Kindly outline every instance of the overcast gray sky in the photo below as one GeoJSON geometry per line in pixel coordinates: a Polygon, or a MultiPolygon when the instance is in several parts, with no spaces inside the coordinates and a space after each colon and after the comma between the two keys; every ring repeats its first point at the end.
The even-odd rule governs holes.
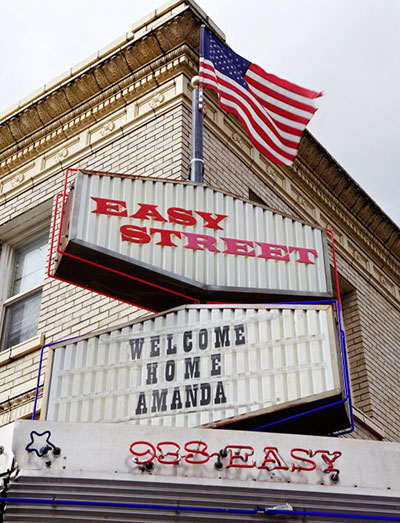
{"type": "MultiPolygon", "coordinates": [[[[344,168],[394,221],[400,224],[400,216],[397,150],[400,146],[400,0],[199,0],[199,4],[226,34],[228,43],[235,51],[271,72],[305,87],[325,91],[326,95],[320,99],[319,109],[308,128],[344,168]]],[[[129,30],[133,23],[162,4],[162,0],[38,0],[0,0],[0,112],[129,30]]]]}

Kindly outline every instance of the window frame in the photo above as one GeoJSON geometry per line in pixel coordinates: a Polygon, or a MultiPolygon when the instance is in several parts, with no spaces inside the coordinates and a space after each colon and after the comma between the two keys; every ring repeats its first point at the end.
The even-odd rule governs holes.
{"type": "MultiPolygon", "coordinates": [[[[31,288],[24,292],[21,292],[12,296],[8,296],[11,291],[14,276],[17,250],[32,242],[38,237],[48,235],[44,281],[46,277],[46,271],[48,256],[51,210],[51,202],[45,202],[45,205],[40,205],[32,212],[27,212],[16,218],[11,220],[5,225],[0,228],[1,247],[0,260],[0,278],[5,284],[1,286],[0,297],[0,339],[2,339],[5,326],[5,320],[7,308],[14,304],[23,300],[43,289],[44,282],[31,288]],[[28,228],[25,224],[29,223],[28,228]]],[[[37,330],[36,335],[19,343],[0,350],[0,365],[14,358],[36,349],[42,345],[45,337],[37,330]]]]}

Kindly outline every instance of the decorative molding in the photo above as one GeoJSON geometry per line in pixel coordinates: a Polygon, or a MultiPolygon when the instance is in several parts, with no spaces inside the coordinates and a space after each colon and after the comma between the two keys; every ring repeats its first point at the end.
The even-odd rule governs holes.
{"type": "Polygon", "coordinates": [[[11,397],[4,402],[0,403],[0,414],[2,414],[9,411],[19,407],[33,400],[35,396],[35,389],[29,391],[14,397],[11,397]]]}
{"type": "Polygon", "coordinates": [[[206,99],[203,95],[203,110],[204,120],[211,120],[216,121],[218,117],[216,108],[212,105],[213,104],[208,103],[208,99],[206,99]]]}
{"type": "Polygon", "coordinates": [[[55,158],[56,161],[61,162],[68,156],[68,149],[65,147],[64,147],[56,153],[54,158],[55,158]]]}
{"type": "Polygon", "coordinates": [[[13,172],[9,174],[4,176],[0,184],[0,194],[8,199],[10,193],[18,191],[22,191],[26,190],[27,186],[26,182],[30,179],[35,168],[35,162],[26,165],[17,172],[13,172]]]}
{"type": "Polygon", "coordinates": [[[25,178],[24,174],[20,173],[18,173],[12,177],[10,182],[12,187],[13,188],[14,188],[23,183],[25,179],[25,178]]]}
{"type": "Polygon", "coordinates": [[[275,180],[276,178],[276,174],[274,169],[270,166],[269,165],[266,169],[267,174],[273,179],[275,180]]]}
{"type": "Polygon", "coordinates": [[[359,251],[349,239],[348,242],[348,248],[350,253],[354,258],[362,267],[368,271],[370,271],[370,261],[364,256],[359,251]]]}
{"type": "Polygon", "coordinates": [[[231,136],[232,140],[236,143],[243,147],[245,142],[244,141],[241,137],[237,132],[234,132],[231,136]]]}
{"type": "Polygon", "coordinates": [[[162,23],[137,39],[133,35],[132,42],[118,49],[109,56],[105,57],[60,85],[51,92],[44,95],[29,106],[12,114],[0,124],[0,150],[4,151],[11,148],[41,129],[54,123],[58,126],[58,119],[64,119],[65,115],[74,111],[83,112],[82,108],[87,105],[86,110],[90,108],[93,98],[100,95],[110,88],[116,93],[115,84],[127,78],[131,84],[135,76],[143,76],[141,71],[154,77],[154,68],[147,65],[157,60],[162,60],[177,48],[187,42],[192,48],[197,49],[199,44],[200,21],[189,5],[186,11],[171,18],[165,18],[162,23]]]}
{"type": "Polygon", "coordinates": [[[312,204],[310,200],[305,198],[305,196],[299,192],[296,191],[292,185],[292,190],[293,196],[298,204],[307,214],[311,219],[316,220],[317,218],[317,214],[316,207],[312,204]]]}
{"type": "Polygon", "coordinates": [[[151,98],[149,104],[152,109],[154,109],[163,103],[165,99],[165,97],[163,94],[160,93],[151,98]]]}
{"type": "MultiPolygon", "coordinates": [[[[64,146],[68,151],[68,165],[73,165],[116,139],[116,133],[128,133],[145,125],[154,118],[154,112],[149,103],[154,94],[154,89],[150,98],[147,93],[114,111],[111,120],[104,122],[104,119],[82,130],[73,137],[64,142],[64,146]],[[105,133],[100,132],[105,127],[111,128],[114,124],[113,132],[105,133]]],[[[34,162],[29,164],[23,172],[29,171],[29,188],[55,176],[60,173],[60,162],[55,158],[61,149],[53,148],[38,156],[34,162]]],[[[183,83],[187,79],[181,75],[166,82],[159,88],[159,92],[163,94],[164,100],[158,109],[160,115],[173,109],[182,104],[183,83]]],[[[14,174],[5,177],[4,197],[9,201],[23,193],[28,188],[26,183],[13,188],[9,182],[14,174]]]]}
{"type": "MultiPolygon", "coordinates": [[[[166,102],[170,100],[172,95],[173,96],[177,94],[176,83],[168,82],[157,89],[153,89],[151,95],[147,95],[143,96],[135,101],[134,108],[134,117],[140,117],[150,112],[154,114],[155,108],[165,107],[166,102]]],[[[177,82],[176,78],[174,81],[177,82]]]]}
{"type": "MultiPolygon", "coordinates": [[[[0,404],[0,427],[19,419],[31,417],[35,396],[35,389],[10,399],[0,404]]],[[[42,400],[43,386],[39,386],[39,391],[37,405],[37,409],[40,410],[42,400]]]]}
{"type": "Polygon", "coordinates": [[[49,167],[49,165],[54,165],[59,171],[60,165],[65,164],[65,161],[68,157],[68,162],[72,152],[79,141],[79,137],[73,137],[73,138],[65,140],[64,141],[63,147],[55,150],[51,150],[47,152],[40,157],[36,163],[37,168],[30,174],[34,185],[38,167],[40,169],[45,169],[49,167]]]}
{"type": "Polygon", "coordinates": [[[280,171],[278,167],[274,168],[271,166],[269,162],[263,155],[259,154],[258,157],[258,162],[263,170],[263,175],[267,174],[270,179],[275,183],[274,187],[276,191],[276,185],[280,187],[284,192],[281,194],[285,194],[288,192],[290,184],[286,175],[281,171],[280,171]]]}
{"type": "Polygon", "coordinates": [[[306,206],[306,202],[302,196],[298,194],[297,197],[297,202],[303,207],[305,207],[306,206]]]}
{"type": "Polygon", "coordinates": [[[84,147],[90,144],[92,147],[96,142],[107,143],[111,136],[109,135],[113,134],[112,138],[115,139],[115,131],[118,129],[123,128],[129,120],[129,105],[127,105],[114,112],[111,119],[104,122],[102,120],[96,125],[90,126],[88,130],[80,133],[80,143],[74,152],[75,154],[84,147]]]}
{"type": "Polygon", "coordinates": [[[101,127],[100,132],[101,136],[106,136],[111,133],[114,129],[115,128],[115,124],[113,121],[109,121],[101,127]]]}
{"type": "MultiPolygon", "coordinates": [[[[345,229],[350,229],[354,240],[357,240],[357,244],[360,248],[360,252],[371,251],[380,266],[385,266],[393,271],[396,277],[400,277],[400,268],[398,262],[393,259],[393,254],[390,249],[386,247],[382,249],[382,242],[377,242],[378,238],[359,220],[358,216],[351,213],[344,205],[341,201],[337,199],[321,181],[315,173],[305,166],[296,162],[294,168],[296,176],[301,179],[303,185],[303,192],[305,186],[313,196],[317,202],[325,208],[325,214],[330,217],[330,222],[335,222],[339,227],[339,223],[345,229]]],[[[291,183],[296,183],[294,177],[291,183]]]]}
{"type": "Polygon", "coordinates": [[[242,129],[236,125],[233,125],[230,118],[225,114],[221,121],[223,126],[224,126],[228,141],[234,146],[237,151],[243,151],[246,155],[251,156],[252,154],[253,146],[251,142],[247,138],[242,129]]]}
{"type": "MultiPolygon", "coordinates": [[[[33,135],[29,139],[23,140],[16,146],[0,156],[0,176],[11,172],[22,164],[37,157],[64,142],[69,138],[92,126],[119,109],[128,105],[133,101],[141,99],[146,93],[153,92],[150,98],[154,98],[154,91],[158,84],[164,83],[183,72],[187,72],[190,77],[196,72],[196,55],[187,45],[183,45],[153,63],[152,68],[145,67],[135,75],[123,80],[116,87],[105,90],[91,101],[90,106],[84,104],[76,111],[69,113],[50,125],[41,127],[39,131],[33,135]]],[[[166,99],[161,104],[165,103],[166,99]]]]}
{"type": "Polygon", "coordinates": [[[392,295],[396,287],[394,283],[389,281],[389,279],[383,275],[383,274],[380,270],[375,267],[374,269],[375,271],[376,277],[383,287],[385,287],[392,295]]]}
{"type": "Polygon", "coordinates": [[[314,192],[319,189],[325,192],[332,210],[349,222],[354,232],[360,236],[369,236],[372,240],[371,246],[374,245],[376,254],[381,254],[383,261],[389,256],[397,256],[394,265],[398,267],[398,263],[400,259],[400,230],[379,208],[376,204],[353,180],[326,152],[318,142],[306,130],[300,143],[300,153],[294,167],[300,167],[300,173],[306,174],[304,181],[314,192]],[[382,252],[382,246],[386,248],[387,252],[382,252]],[[376,240],[382,245],[378,248],[376,240]]]}

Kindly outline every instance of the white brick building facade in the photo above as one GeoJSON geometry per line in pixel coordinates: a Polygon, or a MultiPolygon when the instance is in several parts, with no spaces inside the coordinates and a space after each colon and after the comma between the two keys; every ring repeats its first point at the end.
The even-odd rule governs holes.
{"type": "MultiPolygon", "coordinates": [[[[63,77],[2,117],[0,124],[0,204],[1,278],[4,283],[1,295],[3,344],[0,353],[0,425],[6,425],[15,420],[32,417],[41,345],[112,326],[146,313],[142,310],[50,278],[35,281],[23,292],[15,291],[16,269],[26,246],[34,253],[33,240],[50,233],[55,196],[62,191],[66,167],[187,180],[190,160],[191,95],[190,79],[197,71],[199,29],[201,21],[212,23],[191,1],[176,1],[133,27],[130,33],[92,59],[74,68],[63,77]],[[41,293],[40,312],[34,331],[17,344],[7,342],[7,317],[36,293],[41,293]]],[[[292,168],[273,166],[253,147],[235,118],[222,112],[213,93],[207,93],[204,143],[205,165],[204,182],[249,200],[257,199],[269,207],[333,230],[335,235],[349,357],[356,429],[351,437],[400,441],[400,382],[399,338],[400,334],[400,231],[309,133],[302,138],[299,156],[292,168]]],[[[38,404],[40,410],[46,361],[45,352],[38,404]]],[[[13,319],[18,333],[21,328],[18,319],[13,319]]]]}

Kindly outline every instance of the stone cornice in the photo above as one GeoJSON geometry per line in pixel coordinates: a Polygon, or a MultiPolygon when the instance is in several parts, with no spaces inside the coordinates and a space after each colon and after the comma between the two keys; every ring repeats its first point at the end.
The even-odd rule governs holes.
{"type": "Polygon", "coordinates": [[[374,236],[390,251],[400,260],[400,231],[397,226],[379,207],[337,162],[332,158],[318,141],[310,133],[305,132],[300,145],[299,156],[300,162],[307,166],[308,170],[313,176],[313,181],[327,188],[331,193],[358,221],[360,226],[374,236]]]}
{"type": "MultiPolygon", "coordinates": [[[[341,224],[344,228],[351,231],[353,240],[363,252],[368,251],[369,256],[374,256],[377,262],[379,267],[383,267],[390,268],[393,274],[400,276],[400,269],[399,262],[400,256],[399,245],[394,244],[390,245],[385,241],[385,237],[381,238],[379,234],[379,230],[372,231],[366,224],[361,221],[360,216],[356,210],[354,211],[327,184],[321,182],[320,174],[314,171],[305,163],[302,155],[300,154],[292,169],[295,173],[294,177],[300,178],[302,183],[307,189],[315,202],[318,202],[327,217],[329,221],[328,225],[334,228],[341,224]]],[[[400,234],[396,226],[388,219],[393,228],[393,234],[400,234]]],[[[321,154],[321,163],[325,161],[325,156],[321,154]]],[[[335,176],[333,168],[330,175],[335,176]]],[[[380,220],[382,215],[377,215],[380,220]]],[[[355,197],[360,198],[359,194],[355,197]]]]}
{"type": "Polygon", "coordinates": [[[36,389],[33,389],[17,396],[12,396],[7,400],[1,403],[0,404],[0,414],[8,411],[30,402],[34,399],[35,395],[36,389]]]}
{"type": "MultiPolygon", "coordinates": [[[[31,417],[36,393],[35,389],[16,396],[12,396],[6,401],[0,404],[0,426],[5,425],[17,419],[31,417]]],[[[37,410],[41,409],[43,387],[42,384],[39,388],[37,402],[37,410]]]]}
{"type": "MultiPolygon", "coordinates": [[[[54,122],[41,128],[29,137],[19,142],[18,146],[14,146],[0,157],[0,176],[11,172],[17,186],[23,179],[26,163],[43,153],[70,139],[82,130],[99,122],[122,107],[150,92],[188,68],[194,75],[197,58],[195,52],[185,43],[156,60],[136,73],[126,78],[95,96],[88,102],[54,122]],[[20,171],[14,174],[15,168],[20,171]]],[[[61,162],[66,155],[65,147],[57,153],[61,162]]],[[[2,191],[2,186],[0,182],[0,195],[2,191]]]]}
{"type": "Polygon", "coordinates": [[[187,2],[180,2],[185,8],[184,12],[177,15],[150,31],[138,40],[123,46],[116,52],[94,64],[90,67],[66,81],[25,108],[12,114],[0,123],[0,150],[3,154],[0,160],[20,149],[21,142],[25,144],[32,143],[36,134],[40,130],[48,129],[52,123],[55,128],[66,118],[70,118],[72,113],[81,113],[85,111],[87,105],[91,105],[96,97],[116,86],[121,80],[136,81],[138,77],[149,74],[154,66],[154,61],[163,57],[182,44],[186,43],[194,48],[198,48],[199,42],[200,21],[197,14],[192,9],[187,2]]]}
{"type": "Polygon", "coordinates": [[[400,266],[397,259],[392,250],[377,240],[376,234],[371,233],[367,227],[360,223],[358,217],[351,213],[343,203],[334,196],[324,184],[318,183],[318,177],[300,162],[296,162],[294,168],[295,174],[292,179],[292,186],[296,183],[293,179],[297,177],[297,185],[302,185],[302,199],[298,202],[305,211],[317,204],[321,210],[319,224],[333,230],[335,235],[336,250],[345,258],[354,258],[359,269],[371,283],[376,282],[379,289],[389,299],[394,298],[397,306],[400,300],[400,289],[397,284],[400,277],[400,266]]]}
{"type": "MultiPolygon", "coordinates": [[[[187,70],[186,74],[190,78],[195,65],[185,53],[160,68],[160,75],[165,70],[170,74],[179,72],[180,74],[162,82],[158,87],[153,85],[153,77],[149,77],[150,87],[130,102],[120,107],[119,102],[123,93],[102,103],[100,108],[96,107],[92,109],[98,116],[98,121],[93,121],[91,112],[89,111],[64,127],[71,132],[71,137],[67,139],[63,138],[60,143],[49,144],[48,149],[38,154],[22,167],[10,174],[2,177],[0,184],[0,204],[10,201],[22,194],[28,189],[53,178],[66,168],[75,165],[80,161],[111,143],[120,137],[137,129],[165,113],[172,111],[182,104],[182,84],[185,77],[181,73],[187,70]]],[[[133,85],[128,89],[134,89],[133,85]]]]}

